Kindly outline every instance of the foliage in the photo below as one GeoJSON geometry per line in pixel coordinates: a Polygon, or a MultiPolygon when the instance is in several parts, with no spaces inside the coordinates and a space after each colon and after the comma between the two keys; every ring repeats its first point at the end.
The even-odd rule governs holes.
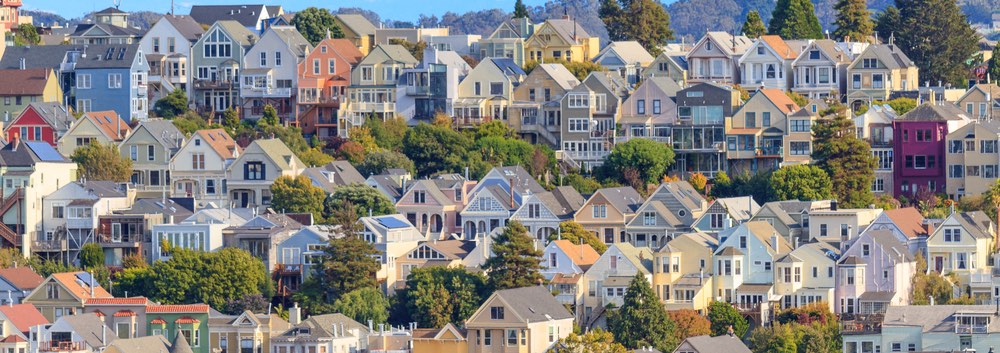
{"type": "Polygon", "coordinates": [[[81,248],[79,255],[80,266],[84,268],[88,268],[100,266],[104,266],[105,262],[105,255],[102,247],[96,243],[86,243],[81,248]]]}
{"type": "Polygon", "coordinates": [[[311,213],[316,220],[323,219],[324,202],[327,196],[325,191],[320,187],[313,185],[312,181],[307,175],[300,175],[294,178],[287,176],[279,176],[273,183],[270,188],[272,196],[271,208],[279,211],[283,213],[311,213]]]}
{"type": "Polygon", "coordinates": [[[601,183],[593,178],[574,173],[563,176],[561,180],[563,185],[571,186],[583,195],[590,195],[602,187],[601,183]]]}
{"type": "Polygon", "coordinates": [[[856,136],[854,122],[841,112],[833,116],[829,116],[819,119],[813,128],[813,148],[812,157],[816,165],[826,171],[832,181],[833,194],[844,208],[857,208],[866,207],[875,201],[871,189],[871,185],[874,179],[874,170],[877,164],[876,158],[872,156],[869,144],[856,136]]]}
{"type": "Polygon", "coordinates": [[[25,258],[17,247],[5,247],[0,249],[0,268],[9,268],[21,266],[37,266],[39,261],[37,257],[25,258]]]}
{"type": "Polygon", "coordinates": [[[889,6],[874,17],[874,30],[881,38],[887,38],[893,35],[896,30],[900,28],[902,21],[900,12],[898,8],[894,6],[889,6]]]}
{"type": "Polygon", "coordinates": [[[238,315],[248,310],[255,313],[264,313],[268,308],[269,303],[268,299],[263,297],[264,296],[258,293],[256,294],[249,294],[242,297],[231,299],[224,304],[223,312],[230,315],[238,315]]]}
{"type": "Polygon", "coordinates": [[[900,22],[892,30],[895,36],[895,42],[919,68],[921,80],[933,82],[940,81],[962,87],[967,85],[968,68],[967,62],[978,50],[979,35],[972,28],[956,2],[948,0],[897,0],[895,5],[899,8],[900,22]]]}
{"type": "Polygon", "coordinates": [[[478,141],[484,138],[490,137],[509,138],[516,136],[516,132],[504,122],[499,120],[495,120],[482,124],[476,127],[474,131],[474,139],[478,141]]]}
{"type": "MultiPolygon", "coordinates": [[[[926,273],[921,270],[915,271],[912,283],[912,305],[930,305],[929,297],[933,297],[935,304],[947,304],[953,299],[953,286],[951,282],[939,273],[935,272],[926,273]]],[[[921,269],[927,267],[917,267],[921,269]]]]}
{"type": "Polygon", "coordinates": [[[475,158],[472,152],[473,141],[466,136],[447,127],[431,125],[423,123],[406,131],[403,141],[403,151],[415,164],[419,175],[428,176],[438,173],[459,173],[466,167],[470,167],[473,172],[485,171],[485,165],[475,165],[475,158]]]}
{"type": "Polygon", "coordinates": [[[883,194],[875,198],[875,203],[874,203],[876,207],[885,210],[890,210],[897,209],[901,207],[900,201],[893,198],[891,194],[883,194]]]}
{"type": "Polygon", "coordinates": [[[307,166],[320,166],[328,164],[334,160],[333,156],[325,153],[322,149],[317,147],[313,147],[305,150],[303,152],[297,153],[297,157],[307,166]]]}
{"type": "Polygon", "coordinates": [[[754,330],[748,338],[748,346],[754,353],[797,353],[798,349],[796,335],[790,325],[775,324],[770,327],[761,327],[754,330]]]}
{"type": "Polygon", "coordinates": [[[689,177],[688,182],[700,193],[704,193],[705,188],[707,184],[707,178],[704,174],[698,173],[694,173],[689,177]]]}
{"type": "Polygon", "coordinates": [[[783,167],[771,174],[770,186],[774,193],[775,200],[822,200],[829,199],[832,194],[832,182],[826,172],[817,166],[805,164],[801,164],[783,167]]]}
{"type": "Polygon", "coordinates": [[[186,112],[188,108],[187,107],[188,100],[185,91],[180,89],[176,89],[166,96],[156,101],[154,108],[156,115],[163,118],[171,119],[186,112]]]}
{"type": "Polygon", "coordinates": [[[344,33],[336,23],[333,16],[328,9],[322,8],[310,7],[296,13],[291,23],[311,44],[315,45],[327,37],[329,31],[331,38],[344,38],[344,33]]]}
{"type": "Polygon", "coordinates": [[[528,235],[528,231],[520,222],[510,220],[503,231],[494,238],[491,248],[493,255],[484,262],[482,268],[488,275],[488,284],[491,289],[496,290],[533,286],[541,284],[544,280],[540,272],[543,252],[535,248],[533,238],[528,235]]]}
{"type": "Polygon", "coordinates": [[[125,182],[130,180],[132,173],[133,162],[124,156],[114,144],[103,144],[98,141],[93,141],[89,145],[77,147],[70,159],[78,164],[80,175],[90,180],[125,182]]]}
{"type": "Polygon", "coordinates": [[[41,37],[38,33],[36,27],[29,23],[22,23],[17,26],[14,37],[14,46],[24,46],[37,45],[41,43],[41,37]]]}
{"type": "Polygon", "coordinates": [[[715,180],[711,192],[712,196],[719,198],[731,197],[752,196],[756,202],[761,203],[769,202],[777,199],[771,187],[771,173],[765,172],[760,172],[752,174],[746,172],[738,174],[731,178],[723,172],[717,172],[715,180]]]}
{"type": "Polygon", "coordinates": [[[135,252],[135,253],[124,256],[122,260],[122,267],[125,268],[148,267],[149,264],[144,257],[141,252],[135,252]]]}
{"type": "Polygon", "coordinates": [[[367,155],[364,146],[354,141],[344,141],[336,150],[338,157],[346,160],[353,164],[361,163],[367,155]]]}
{"type": "Polygon", "coordinates": [[[395,324],[404,324],[410,322],[417,322],[418,327],[442,327],[449,322],[458,325],[463,325],[466,319],[470,318],[488,296],[486,280],[482,274],[471,272],[464,268],[452,268],[436,266],[413,269],[406,280],[406,288],[397,293],[398,301],[391,321],[395,324]]]}
{"type": "Polygon", "coordinates": [[[529,13],[527,8],[524,4],[522,0],[516,0],[514,7],[514,10],[512,14],[512,18],[525,18],[529,17],[529,13]]]}
{"type": "Polygon", "coordinates": [[[768,28],[768,33],[781,36],[784,40],[795,39],[819,39],[823,38],[822,28],[815,14],[813,3],[809,0],[778,0],[775,6],[768,28]]]}
{"type": "Polygon", "coordinates": [[[199,130],[220,127],[216,124],[210,123],[203,117],[197,113],[189,110],[180,115],[179,115],[170,120],[180,131],[187,135],[189,135],[199,130]]]}
{"type": "Polygon", "coordinates": [[[390,305],[389,300],[380,289],[372,287],[365,287],[356,289],[342,296],[336,300],[333,305],[334,312],[341,313],[360,323],[367,323],[370,321],[376,324],[386,323],[389,317],[389,309],[390,305]]]}
{"type": "Polygon", "coordinates": [[[559,239],[567,240],[574,244],[580,244],[585,243],[589,245],[599,254],[603,254],[607,250],[607,245],[603,242],[592,232],[587,230],[581,225],[572,220],[567,220],[560,223],[559,227],[559,232],[548,236],[548,241],[553,241],[559,239]]]}
{"type": "Polygon", "coordinates": [[[838,0],[833,8],[837,11],[837,18],[835,22],[836,28],[833,33],[833,38],[840,40],[846,37],[853,41],[864,41],[873,34],[874,28],[874,24],[871,19],[871,13],[869,12],[866,0],[838,0]]]}
{"type": "Polygon", "coordinates": [[[314,266],[314,274],[310,278],[315,280],[303,283],[302,287],[309,287],[312,291],[306,291],[301,295],[297,294],[293,297],[297,300],[304,300],[304,306],[308,308],[317,301],[323,303],[333,303],[342,296],[357,289],[377,286],[376,274],[382,265],[374,256],[379,253],[375,246],[354,234],[330,239],[329,246],[324,249],[319,265],[314,266]]]}
{"type": "Polygon", "coordinates": [[[60,261],[54,260],[46,260],[41,262],[33,268],[37,274],[44,278],[46,278],[52,274],[57,273],[78,271],[81,269],[74,266],[65,264],[60,261]]]}
{"type": "MultiPolygon", "coordinates": [[[[380,148],[371,132],[370,128],[366,126],[354,126],[349,129],[348,135],[350,136],[350,140],[357,143],[363,147],[366,153],[368,153],[379,150],[380,148]]],[[[376,120],[378,119],[366,119],[366,121],[376,120]]]]}
{"type": "Polygon", "coordinates": [[[791,91],[787,91],[786,94],[794,103],[800,107],[804,107],[809,104],[807,103],[809,102],[808,98],[807,98],[796,92],[791,91]]]}
{"type": "Polygon", "coordinates": [[[1000,82],[1000,45],[995,46],[992,52],[992,55],[987,65],[988,69],[988,75],[994,83],[1000,82]]]}
{"type": "MultiPolygon", "coordinates": [[[[579,80],[582,81],[592,72],[602,72],[607,70],[605,68],[596,63],[588,61],[580,62],[572,61],[568,61],[561,59],[546,59],[544,63],[551,64],[561,64],[579,80]]],[[[542,62],[536,61],[527,61],[524,65],[524,71],[530,74],[531,71],[538,66],[542,62]]]]}
{"type": "MultiPolygon", "coordinates": [[[[666,174],[667,168],[674,163],[674,153],[671,147],[666,144],[647,139],[633,139],[624,143],[615,145],[611,152],[605,159],[605,169],[609,176],[613,175],[621,177],[627,168],[633,168],[639,172],[639,176],[644,182],[653,183],[659,181],[662,176],[666,174]]],[[[628,183],[622,177],[617,180],[628,183]]]]}
{"type": "Polygon", "coordinates": [[[599,328],[596,328],[582,335],[575,333],[571,333],[566,337],[561,339],[551,348],[546,352],[551,353],[573,352],[574,353],[627,353],[628,351],[622,344],[615,342],[614,335],[599,328]]]}
{"type": "Polygon", "coordinates": [[[376,144],[381,148],[394,151],[399,151],[402,147],[402,141],[408,127],[406,121],[400,117],[386,119],[384,122],[382,119],[374,118],[366,119],[363,126],[367,127],[371,136],[374,138],[376,144]]]}
{"type": "Polygon", "coordinates": [[[749,323],[731,304],[719,301],[713,301],[709,306],[707,319],[711,322],[711,328],[712,336],[717,336],[727,334],[730,327],[732,327],[735,337],[743,337],[746,333],[749,327],[749,323]]]}
{"type": "Polygon", "coordinates": [[[663,352],[672,352],[679,342],[678,342],[674,333],[675,325],[659,300],[649,282],[641,272],[637,272],[626,290],[621,308],[609,314],[608,321],[609,331],[625,346],[629,348],[638,348],[642,346],[651,346],[663,352]]]}
{"type": "Polygon", "coordinates": [[[670,16],[659,1],[649,0],[602,0],[598,15],[608,28],[609,37],[611,41],[637,41],[653,55],[658,55],[661,51],[660,46],[665,45],[670,40],[674,38],[674,34],[670,27],[670,16]]]}
{"type": "Polygon", "coordinates": [[[421,40],[415,43],[408,41],[404,39],[397,39],[390,39],[389,44],[401,45],[419,62],[423,62],[423,57],[424,51],[427,47],[427,43],[421,40]]]}
{"type": "Polygon", "coordinates": [[[742,26],[742,34],[750,38],[754,39],[766,34],[767,30],[757,10],[752,10],[747,13],[746,19],[742,26]]]}
{"type": "Polygon", "coordinates": [[[670,319],[675,323],[674,340],[680,342],[687,338],[702,335],[707,335],[711,334],[711,323],[696,310],[688,309],[679,309],[681,310],[669,311],[670,319]]]}
{"type": "Polygon", "coordinates": [[[364,176],[375,175],[381,174],[385,172],[389,169],[403,169],[414,175],[416,171],[414,163],[405,155],[399,152],[384,150],[371,153],[365,155],[364,160],[356,166],[360,174],[364,176]]]}
{"type": "Polygon", "coordinates": [[[815,303],[783,311],[776,315],[776,322],[772,329],[764,328],[755,329],[750,335],[748,340],[752,349],[757,352],[785,351],[794,345],[794,349],[788,352],[813,353],[811,352],[832,353],[841,352],[841,340],[839,323],[836,317],[825,303],[815,303]]]}
{"type": "Polygon", "coordinates": [[[357,215],[370,215],[377,216],[395,213],[395,205],[386,196],[376,189],[363,184],[351,184],[337,187],[324,203],[325,212],[328,214],[332,212],[336,209],[342,209],[346,207],[353,206],[357,215]]]}
{"type": "Polygon", "coordinates": [[[905,114],[915,108],[917,104],[916,100],[910,98],[902,97],[901,97],[887,101],[877,101],[876,104],[886,104],[890,106],[897,114],[901,116],[905,114]]]}

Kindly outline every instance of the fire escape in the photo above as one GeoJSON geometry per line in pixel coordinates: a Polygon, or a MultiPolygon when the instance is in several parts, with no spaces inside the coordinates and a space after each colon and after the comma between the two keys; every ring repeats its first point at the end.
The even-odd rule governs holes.
{"type": "MultiPolygon", "coordinates": [[[[17,208],[17,213],[13,231],[7,224],[0,222],[0,237],[2,237],[4,246],[9,246],[19,248],[21,245],[22,240],[20,235],[23,230],[21,224],[22,221],[21,208],[17,208]]],[[[2,199],[2,203],[0,203],[0,218],[12,209],[18,202],[23,200],[24,196],[24,192],[23,188],[17,188],[13,193],[2,199]]]]}

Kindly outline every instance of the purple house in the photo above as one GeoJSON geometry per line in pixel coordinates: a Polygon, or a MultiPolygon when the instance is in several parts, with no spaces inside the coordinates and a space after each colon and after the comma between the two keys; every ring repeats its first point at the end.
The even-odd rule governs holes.
{"type": "Polygon", "coordinates": [[[916,268],[916,263],[906,244],[902,242],[889,229],[879,229],[863,232],[842,255],[838,261],[837,266],[834,306],[835,313],[862,314],[884,313],[885,308],[890,305],[908,305],[911,301],[911,279],[916,268]]]}
{"type": "Polygon", "coordinates": [[[967,124],[971,121],[967,113],[950,103],[927,103],[917,107],[893,121],[894,145],[894,172],[893,195],[897,197],[903,195],[912,196],[922,189],[927,188],[936,193],[945,192],[946,182],[946,168],[945,151],[947,134],[967,124]]]}

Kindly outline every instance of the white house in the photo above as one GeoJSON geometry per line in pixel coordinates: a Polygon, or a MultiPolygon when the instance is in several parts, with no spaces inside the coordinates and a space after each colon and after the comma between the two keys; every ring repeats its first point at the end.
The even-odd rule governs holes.
{"type": "Polygon", "coordinates": [[[173,248],[181,248],[209,252],[218,250],[223,247],[223,230],[229,227],[241,226],[254,217],[254,210],[245,208],[237,208],[235,209],[204,209],[197,212],[178,224],[162,224],[154,225],[152,229],[152,250],[150,254],[150,259],[153,263],[158,260],[168,260],[171,256],[169,250],[162,247],[163,242],[168,244],[173,248]]]}
{"type": "MultiPolygon", "coordinates": [[[[64,244],[68,261],[75,262],[80,249],[87,243],[110,243],[112,239],[103,239],[98,236],[98,218],[116,211],[130,208],[133,192],[125,186],[108,181],[76,181],[66,185],[43,198],[42,225],[44,236],[47,241],[58,241],[64,244]]],[[[112,248],[105,252],[110,264],[114,262],[115,257],[120,260],[121,252],[116,256],[112,248]]]]}

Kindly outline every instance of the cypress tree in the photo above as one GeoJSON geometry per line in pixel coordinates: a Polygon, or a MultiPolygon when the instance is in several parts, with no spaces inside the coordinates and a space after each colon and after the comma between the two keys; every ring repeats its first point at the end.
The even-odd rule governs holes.
{"type": "Polygon", "coordinates": [[[952,0],[897,0],[901,21],[899,29],[895,36],[899,48],[920,68],[920,79],[924,81],[950,83],[957,86],[965,86],[968,72],[966,62],[978,49],[979,36],[971,27],[956,2],[952,0]]]}
{"type": "Polygon", "coordinates": [[[761,18],[757,10],[752,10],[747,13],[746,19],[742,27],[742,34],[750,38],[757,38],[767,33],[767,29],[763,23],[761,18]]]}
{"type": "Polygon", "coordinates": [[[495,237],[491,249],[495,255],[485,261],[483,268],[488,274],[488,283],[492,289],[497,290],[538,285],[544,281],[544,277],[540,273],[543,252],[535,249],[532,238],[528,235],[527,230],[523,225],[516,221],[509,221],[502,233],[495,237]]]}
{"type": "Polygon", "coordinates": [[[875,23],[874,30],[880,38],[888,38],[898,31],[901,21],[899,9],[893,6],[889,6],[882,12],[877,15],[874,22],[875,23]]]}
{"type": "Polygon", "coordinates": [[[675,325],[655,294],[650,284],[641,272],[637,272],[626,291],[621,308],[611,314],[608,319],[609,331],[614,335],[615,339],[628,348],[633,349],[643,346],[651,346],[663,352],[672,352],[678,343],[674,334],[675,325]]]}
{"type": "Polygon", "coordinates": [[[611,40],[616,41],[630,40],[639,42],[643,47],[654,55],[658,55],[660,51],[660,46],[665,44],[668,40],[673,39],[673,32],[670,28],[670,17],[663,5],[656,0],[602,0],[597,14],[605,24],[611,40]]]}
{"type": "Polygon", "coordinates": [[[598,12],[599,17],[605,25],[610,39],[612,41],[618,41],[625,40],[626,36],[624,27],[626,24],[622,17],[623,15],[623,10],[618,0],[602,0],[598,12]]]}
{"type": "Polygon", "coordinates": [[[823,38],[822,28],[814,12],[814,6],[810,0],[778,0],[769,23],[768,29],[768,33],[778,35],[785,39],[819,39],[823,38]]]}
{"type": "Polygon", "coordinates": [[[524,4],[522,0],[517,0],[514,7],[514,11],[512,15],[513,18],[525,18],[529,17],[529,13],[527,8],[524,4]]]}
{"type": "Polygon", "coordinates": [[[998,45],[993,49],[991,58],[988,62],[988,69],[989,77],[992,83],[1000,82],[1000,45],[998,45]]]}
{"type": "Polygon", "coordinates": [[[835,40],[841,40],[846,37],[856,41],[865,41],[872,33],[874,29],[874,25],[871,20],[871,14],[868,10],[866,0],[838,0],[834,7],[837,12],[837,17],[834,23],[837,28],[833,33],[835,40]]]}
{"type": "Polygon", "coordinates": [[[813,129],[814,140],[813,144],[814,148],[811,157],[815,160],[815,164],[827,172],[833,182],[833,193],[843,207],[854,208],[861,208],[866,207],[874,202],[874,197],[871,191],[871,185],[874,179],[874,170],[876,166],[876,160],[872,155],[868,143],[856,137],[854,122],[846,116],[846,106],[835,106],[822,113],[824,118],[819,119],[813,129]]]}

